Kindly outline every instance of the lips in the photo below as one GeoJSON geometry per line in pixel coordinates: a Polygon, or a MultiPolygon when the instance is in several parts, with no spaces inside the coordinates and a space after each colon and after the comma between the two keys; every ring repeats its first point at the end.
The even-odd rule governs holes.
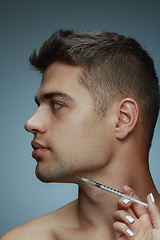
{"type": "Polygon", "coordinates": [[[39,148],[46,148],[46,147],[33,140],[31,143],[33,149],[35,150],[39,148]]]}
{"type": "Polygon", "coordinates": [[[32,147],[34,150],[32,153],[32,157],[36,159],[38,159],[36,158],[42,156],[45,152],[49,150],[50,149],[40,144],[34,140],[31,142],[32,147]]]}

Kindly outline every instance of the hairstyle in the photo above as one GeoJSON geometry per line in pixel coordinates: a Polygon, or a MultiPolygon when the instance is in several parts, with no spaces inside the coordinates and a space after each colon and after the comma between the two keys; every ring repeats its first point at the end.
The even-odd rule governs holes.
{"type": "Polygon", "coordinates": [[[94,31],[88,31],[58,30],[48,40],[44,42],[38,53],[34,50],[29,60],[31,65],[43,74],[47,67],[54,62],[61,62],[75,66],[80,66],[82,70],[82,73],[79,80],[91,93],[95,103],[95,109],[100,115],[104,116],[108,107],[111,103],[122,99],[126,97],[130,97],[136,100],[139,107],[139,118],[141,121],[143,128],[143,134],[149,149],[150,147],[159,111],[160,103],[159,85],[153,61],[148,52],[140,46],[140,45],[135,39],[114,33],[94,31]]]}

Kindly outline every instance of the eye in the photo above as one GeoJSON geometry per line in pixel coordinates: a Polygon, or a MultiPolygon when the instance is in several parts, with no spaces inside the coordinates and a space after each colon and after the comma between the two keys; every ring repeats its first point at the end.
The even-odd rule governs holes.
{"type": "Polygon", "coordinates": [[[63,105],[63,104],[58,103],[53,101],[49,102],[51,103],[54,109],[55,110],[59,109],[64,106],[63,105]]]}

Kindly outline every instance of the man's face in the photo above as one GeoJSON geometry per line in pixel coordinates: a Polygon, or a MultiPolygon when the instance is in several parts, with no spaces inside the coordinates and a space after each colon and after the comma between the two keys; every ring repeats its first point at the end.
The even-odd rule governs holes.
{"type": "Polygon", "coordinates": [[[80,69],[78,67],[74,67],[60,63],[52,63],[46,70],[43,76],[41,84],[36,95],[36,101],[38,105],[38,108],[32,117],[26,122],[25,126],[26,130],[34,134],[34,138],[32,142],[32,146],[34,149],[32,155],[37,161],[36,174],[39,179],[44,182],[73,182],[77,175],[93,171],[96,171],[104,166],[108,152],[106,146],[107,137],[106,128],[107,121],[106,118],[102,119],[94,112],[94,104],[90,93],[78,81],[78,77],[80,73],[80,69]]]}

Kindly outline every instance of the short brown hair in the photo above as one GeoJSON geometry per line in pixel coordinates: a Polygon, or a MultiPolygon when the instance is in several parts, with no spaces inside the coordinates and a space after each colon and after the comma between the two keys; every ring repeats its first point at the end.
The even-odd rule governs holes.
{"type": "Polygon", "coordinates": [[[147,141],[149,147],[150,147],[159,111],[160,102],[159,85],[153,61],[148,52],[140,46],[140,45],[135,39],[114,33],[94,31],[88,31],[58,30],[42,45],[37,55],[36,49],[30,57],[30,64],[43,74],[47,67],[54,62],[62,62],[71,65],[80,66],[82,69],[82,74],[79,81],[91,92],[95,101],[96,110],[100,114],[104,115],[108,106],[112,102],[128,97],[134,98],[137,102],[140,110],[139,113],[143,128],[144,137],[147,141]]]}

